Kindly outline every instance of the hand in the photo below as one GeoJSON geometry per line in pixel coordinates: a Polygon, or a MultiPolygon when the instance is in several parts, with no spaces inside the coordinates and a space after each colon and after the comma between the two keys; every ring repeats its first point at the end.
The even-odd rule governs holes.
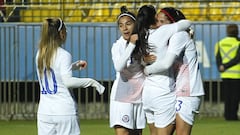
{"type": "Polygon", "coordinates": [[[129,41],[134,44],[136,44],[136,42],[138,39],[138,35],[136,34],[134,34],[130,36],[130,40],[129,41]]]}
{"type": "Polygon", "coordinates": [[[81,69],[85,69],[87,66],[87,62],[83,60],[80,60],[78,64],[80,69],[81,71],[81,69]]]}
{"type": "Polygon", "coordinates": [[[87,62],[83,60],[81,60],[74,62],[72,65],[72,70],[81,70],[86,68],[87,66],[87,62]]]}
{"type": "Polygon", "coordinates": [[[219,66],[219,71],[222,72],[226,71],[225,70],[224,66],[222,65],[219,66]]]}
{"type": "Polygon", "coordinates": [[[143,61],[146,63],[151,64],[156,61],[157,56],[156,58],[156,56],[152,54],[147,54],[149,55],[145,55],[143,58],[143,61]]]}
{"type": "Polygon", "coordinates": [[[103,94],[105,90],[105,87],[101,84],[95,80],[94,79],[90,79],[92,80],[92,87],[95,87],[96,89],[99,93],[99,94],[103,94]]]}

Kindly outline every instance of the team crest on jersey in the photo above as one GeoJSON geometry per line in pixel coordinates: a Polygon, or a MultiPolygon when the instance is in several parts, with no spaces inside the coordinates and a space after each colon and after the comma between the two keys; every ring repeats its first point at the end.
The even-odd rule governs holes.
{"type": "Polygon", "coordinates": [[[122,121],[126,123],[129,122],[129,116],[128,115],[124,115],[122,118],[122,121]]]}

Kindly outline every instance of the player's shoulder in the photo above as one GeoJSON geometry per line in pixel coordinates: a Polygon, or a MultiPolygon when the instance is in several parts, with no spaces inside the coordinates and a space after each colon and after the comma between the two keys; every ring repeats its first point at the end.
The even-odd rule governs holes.
{"type": "Polygon", "coordinates": [[[126,41],[123,37],[122,35],[120,38],[115,41],[117,42],[114,42],[114,45],[120,45],[126,42],[126,41]]]}
{"type": "Polygon", "coordinates": [[[181,31],[174,33],[172,37],[184,39],[190,39],[190,36],[188,32],[186,31],[181,31]]]}
{"type": "Polygon", "coordinates": [[[61,47],[58,47],[57,51],[60,53],[65,54],[71,54],[69,52],[61,47]]]}
{"type": "Polygon", "coordinates": [[[115,48],[124,47],[124,45],[125,45],[127,41],[121,36],[119,39],[114,42],[112,48],[115,48]]]}
{"type": "Polygon", "coordinates": [[[66,50],[60,47],[58,47],[57,52],[58,58],[59,56],[64,57],[71,57],[71,54],[66,50]]]}
{"type": "Polygon", "coordinates": [[[174,35],[180,35],[185,36],[189,36],[189,33],[188,32],[183,30],[183,31],[176,32],[174,35]]]}

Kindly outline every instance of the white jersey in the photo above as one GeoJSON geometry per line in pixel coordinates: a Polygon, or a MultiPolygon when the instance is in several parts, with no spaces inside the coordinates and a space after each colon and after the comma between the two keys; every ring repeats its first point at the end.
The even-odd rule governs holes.
{"type": "Polygon", "coordinates": [[[199,64],[197,58],[197,52],[196,47],[193,40],[191,39],[189,35],[186,31],[182,31],[177,33],[172,36],[169,42],[169,44],[168,51],[178,56],[178,58],[176,61],[175,66],[177,71],[176,84],[176,95],[179,96],[199,96],[204,95],[204,90],[202,82],[201,74],[200,73],[199,64]]]}
{"type": "Polygon", "coordinates": [[[111,92],[111,100],[114,100],[123,102],[136,103],[140,103],[141,101],[141,97],[142,93],[143,85],[145,78],[143,72],[143,67],[140,63],[140,60],[136,60],[130,56],[135,47],[136,46],[130,43],[128,45],[127,42],[123,37],[120,37],[113,45],[111,50],[113,63],[114,63],[114,67],[116,71],[116,78],[113,84],[111,92]]]}
{"type": "MultiPolygon", "coordinates": [[[[58,48],[56,54],[53,58],[53,62],[51,67],[51,71],[49,74],[45,69],[44,71],[44,75],[40,78],[38,69],[37,71],[40,87],[40,99],[38,111],[38,114],[55,115],[72,115],[77,114],[77,111],[76,104],[69,90],[64,84],[62,80],[62,75],[67,75],[72,76],[71,63],[71,56],[68,52],[61,48],[58,48]]],[[[38,54],[37,52],[36,60],[36,64],[37,64],[38,54]]]]}
{"type": "MultiPolygon", "coordinates": [[[[180,21],[179,22],[171,24],[164,25],[158,28],[159,29],[150,30],[149,32],[149,36],[148,41],[149,45],[153,48],[153,52],[150,53],[155,54],[153,55],[157,56],[156,62],[152,63],[154,64],[149,65],[149,67],[154,67],[159,66],[157,61],[161,61],[162,59],[165,55],[166,54],[168,41],[171,36],[178,31],[180,31],[186,29],[190,26],[190,23],[185,24],[183,25],[184,22],[180,21]]],[[[165,71],[160,73],[155,73],[151,75],[150,75],[146,78],[145,85],[149,85],[152,86],[157,87],[160,89],[157,91],[151,92],[153,92],[155,96],[163,95],[168,93],[175,90],[174,89],[175,82],[172,70],[173,69],[169,69],[165,71]]]]}
{"type": "MultiPolygon", "coordinates": [[[[96,81],[90,78],[78,78],[72,77],[72,66],[71,61],[72,57],[70,53],[63,49],[64,48],[59,47],[56,52],[53,58],[51,66],[50,72],[46,71],[45,67],[43,73],[42,77],[40,77],[38,68],[37,69],[37,73],[40,86],[40,98],[38,110],[38,114],[49,115],[73,115],[77,114],[77,108],[76,103],[69,88],[86,87],[90,86],[95,87],[100,94],[104,93],[105,88],[100,84],[96,81]]],[[[37,62],[38,58],[39,52],[37,52],[36,59],[36,67],[39,67],[37,62]]]]}

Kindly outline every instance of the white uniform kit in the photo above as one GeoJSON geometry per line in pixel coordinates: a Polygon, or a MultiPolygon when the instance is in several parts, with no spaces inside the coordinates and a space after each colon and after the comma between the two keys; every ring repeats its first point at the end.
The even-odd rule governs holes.
{"type": "Polygon", "coordinates": [[[199,67],[197,57],[197,53],[195,44],[186,31],[182,31],[174,34],[169,41],[169,43],[165,57],[160,61],[156,62],[156,65],[160,65],[157,67],[152,67],[150,66],[146,67],[145,72],[150,73],[156,73],[166,71],[172,64],[175,71],[176,81],[175,92],[177,96],[176,110],[177,112],[184,121],[191,125],[193,124],[194,118],[194,114],[198,112],[200,104],[200,96],[204,95],[204,91],[199,67]]]}
{"type": "MultiPolygon", "coordinates": [[[[75,101],[69,88],[84,87],[92,86],[96,88],[101,95],[105,88],[96,81],[92,79],[88,78],[78,78],[72,77],[72,69],[71,60],[72,58],[70,53],[63,49],[64,48],[59,47],[56,52],[52,60],[50,72],[48,72],[45,67],[42,77],[40,77],[38,69],[37,70],[38,78],[40,86],[40,98],[38,110],[38,135],[53,135],[58,134],[79,135],[80,131],[78,121],[78,109],[75,101]],[[59,133],[56,132],[59,131],[59,133]]],[[[38,67],[38,61],[37,63],[39,51],[36,56],[36,67],[38,67]]]]}
{"type": "Polygon", "coordinates": [[[132,129],[141,129],[145,128],[145,124],[146,122],[144,112],[142,106],[142,93],[143,85],[145,78],[143,72],[142,73],[143,67],[139,61],[131,57],[131,54],[135,47],[136,46],[130,43],[128,45],[127,42],[123,37],[121,37],[113,44],[111,52],[112,54],[112,58],[116,72],[116,78],[114,82],[111,90],[110,105],[110,127],[114,127],[116,125],[120,125],[127,128],[132,129]]]}
{"type": "Polygon", "coordinates": [[[178,56],[178,58],[175,64],[176,66],[177,73],[176,80],[176,89],[177,101],[176,108],[177,112],[184,121],[191,125],[193,124],[194,118],[194,113],[198,113],[200,104],[200,98],[204,95],[204,91],[203,84],[199,67],[199,64],[197,58],[197,52],[196,47],[194,42],[186,31],[182,31],[184,32],[179,32],[173,35],[170,40],[169,43],[168,52],[174,54],[178,56]]]}
{"type": "MultiPolygon", "coordinates": [[[[143,95],[143,103],[144,109],[146,113],[148,123],[154,123],[156,127],[161,128],[163,128],[172,123],[175,119],[175,115],[176,111],[175,110],[176,96],[174,92],[175,84],[174,76],[172,69],[170,69],[160,73],[155,73],[147,76],[144,84],[143,95]]],[[[190,21],[184,20],[183,20],[176,23],[172,24],[165,25],[153,30],[149,30],[149,36],[148,41],[149,45],[153,48],[153,52],[150,53],[154,54],[157,58],[155,62],[147,67],[159,67],[158,62],[156,61],[161,61],[162,59],[165,55],[166,54],[168,41],[171,36],[178,31],[184,30],[188,28],[191,24],[190,21]]]]}

